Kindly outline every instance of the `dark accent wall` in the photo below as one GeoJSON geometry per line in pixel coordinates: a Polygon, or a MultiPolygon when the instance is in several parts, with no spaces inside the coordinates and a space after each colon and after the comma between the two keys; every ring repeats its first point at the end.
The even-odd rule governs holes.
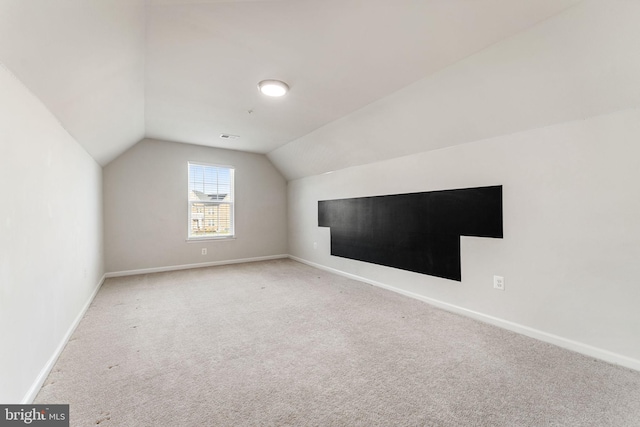
{"type": "Polygon", "coordinates": [[[331,228],[331,255],[373,263],[454,280],[461,281],[460,236],[503,238],[502,186],[484,187],[345,199],[318,201],[318,226],[331,228]]]}

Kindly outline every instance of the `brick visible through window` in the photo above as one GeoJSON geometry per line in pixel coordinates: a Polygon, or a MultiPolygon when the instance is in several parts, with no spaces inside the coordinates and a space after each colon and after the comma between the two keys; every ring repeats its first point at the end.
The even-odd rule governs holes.
{"type": "Polygon", "coordinates": [[[234,168],[229,166],[219,166],[188,162],[188,180],[189,228],[188,239],[227,237],[234,237],[234,168]]]}

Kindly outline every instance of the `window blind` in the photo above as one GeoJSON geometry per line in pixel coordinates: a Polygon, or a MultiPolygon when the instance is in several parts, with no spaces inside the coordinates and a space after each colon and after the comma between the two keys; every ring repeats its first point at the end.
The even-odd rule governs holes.
{"type": "Polygon", "coordinates": [[[188,182],[189,226],[188,239],[234,237],[234,168],[229,166],[221,166],[190,162],[188,162],[188,182]]]}

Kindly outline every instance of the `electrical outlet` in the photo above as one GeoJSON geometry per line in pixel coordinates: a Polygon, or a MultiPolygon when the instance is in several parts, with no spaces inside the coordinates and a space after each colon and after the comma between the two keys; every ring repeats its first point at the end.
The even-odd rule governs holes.
{"type": "Polygon", "coordinates": [[[317,248],[317,242],[314,242],[313,245],[313,249],[316,250],[317,248]]]}
{"type": "Polygon", "coordinates": [[[202,248],[202,255],[207,255],[207,248],[202,248]]]}
{"type": "Polygon", "coordinates": [[[493,287],[496,289],[500,290],[504,290],[504,277],[494,275],[493,280],[493,287]]]}

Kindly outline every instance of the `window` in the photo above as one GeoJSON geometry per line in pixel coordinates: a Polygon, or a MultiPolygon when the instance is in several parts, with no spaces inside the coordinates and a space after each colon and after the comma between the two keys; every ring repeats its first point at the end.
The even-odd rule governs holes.
{"type": "Polygon", "coordinates": [[[188,239],[215,238],[228,238],[234,236],[234,171],[233,167],[211,165],[188,162],[188,176],[189,230],[188,239]]]}

